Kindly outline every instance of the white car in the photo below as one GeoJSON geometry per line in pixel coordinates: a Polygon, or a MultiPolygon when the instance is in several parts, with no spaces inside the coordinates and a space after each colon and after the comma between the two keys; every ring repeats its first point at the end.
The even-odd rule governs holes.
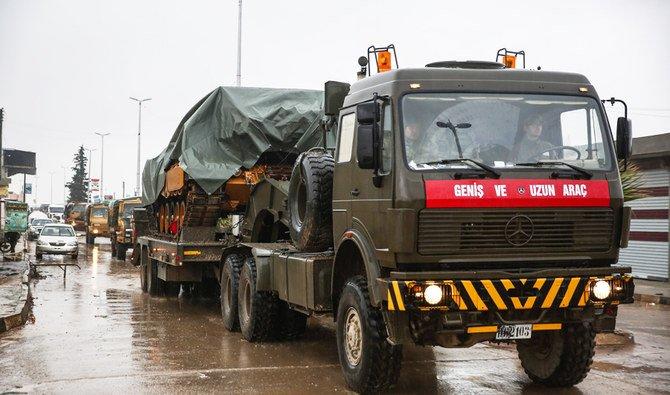
{"type": "Polygon", "coordinates": [[[78,255],[78,241],[73,227],[68,224],[59,224],[54,223],[48,224],[43,227],[37,240],[35,255],[37,259],[42,259],[43,254],[64,255],[70,255],[73,259],[77,259],[78,255]]]}

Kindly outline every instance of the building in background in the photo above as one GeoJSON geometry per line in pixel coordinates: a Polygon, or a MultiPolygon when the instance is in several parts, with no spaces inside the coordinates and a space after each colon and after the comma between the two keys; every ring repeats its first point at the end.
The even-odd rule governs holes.
{"type": "Polygon", "coordinates": [[[648,197],[625,203],[633,209],[629,247],[621,250],[619,264],[631,266],[635,277],[668,281],[670,274],[669,212],[670,204],[669,190],[670,180],[670,133],[644,137],[634,139],[632,160],[641,168],[644,191],[648,197]]]}

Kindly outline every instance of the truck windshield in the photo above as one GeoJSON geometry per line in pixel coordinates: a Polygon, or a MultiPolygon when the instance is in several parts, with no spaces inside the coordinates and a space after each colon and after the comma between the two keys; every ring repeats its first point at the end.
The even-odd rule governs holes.
{"type": "Polygon", "coordinates": [[[588,169],[611,169],[612,156],[605,135],[605,129],[597,101],[591,98],[553,95],[448,93],[417,93],[405,95],[402,102],[404,145],[408,166],[415,170],[429,170],[438,168],[466,168],[467,164],[457,162],[439,163],[448,159],[469,158],[493,167],[505,168],[522,167],[518,164],[545,161],[560,161],[588,169]]]}
{"type": "Polygon", "coordinates": [[[108,212],[107,208],[101,207],[97,207],[99,208],[93,208],[91,214],[92,217],[103,218],[103,217],[107,217],[108,213],[108,212]]]}
{"type": "Polygon", "coordinates": [[[55,206],[51,206],[50,208],[49,206],[49,212],[54,213],[63,213],[64,211],[64,207],[55,206]]]}
{"type": "Polygon", "coordinates": [[[141,206],[141,204],[137,203],[133,204],[125,204],[124,207],[123,214],[123,218],[128,218],[132,216],[132,211],[133,209],[141,206]]]}

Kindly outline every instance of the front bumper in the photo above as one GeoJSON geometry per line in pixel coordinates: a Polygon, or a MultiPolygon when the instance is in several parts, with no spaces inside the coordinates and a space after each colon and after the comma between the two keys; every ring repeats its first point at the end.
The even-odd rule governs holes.
{"type": "Polygon", "coordinates": [[[40,245],[36,245],[36,251],[45,254],[70,254],[74,253],[78,251],[78,245],[72,246],[67,246],[69,245],[62,246],[40,245]]]}
{"type": "Polygon", "coordinates": [[[382,307],[389,327],[390,338],[398,342],[409,337],[418,343],[454,346],[453,338],[446,342],[440,339],[440,335],[451,334],[460,337],[460,346],[467,345],[467,341],[491,340],[500,325],[507,324],[534,324],[534,330],[561,330],[562,324],[576,322],[592,322],[597,331],[609,332],[614,330],[618,304],[633,303],[634,284],[628,268],[580,268],[576,269],[550,269],[528,273],[512,273],[496,271],[462,272],[393,272],[389,278],[377,279],[385,299],[382,307]],[[602,300],[593,296],[592,287],[597,280],[606,280],[613,290],[610,296],[602,300]],[[442,297],[436,305],[425,302],[423,291],[430,285],[437,285],[442,291],[442,297]]]}

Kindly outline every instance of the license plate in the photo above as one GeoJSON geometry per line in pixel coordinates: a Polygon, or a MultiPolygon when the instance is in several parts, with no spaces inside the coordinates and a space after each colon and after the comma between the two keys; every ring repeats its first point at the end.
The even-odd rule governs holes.
{"type": "Polygon", "coordinates": [[[502,340],[519,339],[527,339],[531,338],[532,332],[532,324],[522,324],[520,325],[501,325],[498,330],[496,335],[496,339],[502,340]]]}

